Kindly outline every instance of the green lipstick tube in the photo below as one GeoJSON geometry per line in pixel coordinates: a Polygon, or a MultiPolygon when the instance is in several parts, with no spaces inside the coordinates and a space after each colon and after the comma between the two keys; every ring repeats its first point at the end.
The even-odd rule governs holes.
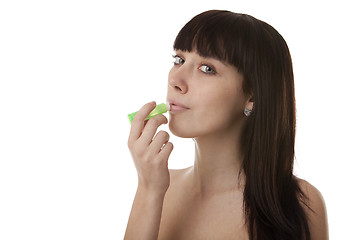
{"type": "MultiPolygon", "coordinates": [[[[145,120],[147,120],[157,115],[165,113],[170,109],[169,105],[168,105],[164,103],[160,103],[162,104],[158,104],[155,108],[148,116],[145,120]]],[[[134,118],[137,113],[138,112],[133,112],[135,113],[128,114],[128,118],[130,122],[131,125],[134,118]]]]}

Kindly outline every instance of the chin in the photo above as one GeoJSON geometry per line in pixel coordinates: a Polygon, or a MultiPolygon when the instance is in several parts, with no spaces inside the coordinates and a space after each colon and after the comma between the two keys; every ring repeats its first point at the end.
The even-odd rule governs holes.
{"type": "Polygon", "coordinates": [[[209,134],[209,133],[213,131],[207,131],[207,130],[212,128],[207,128],[206,126],[200,125],[200,126],[194,123],[190,123],[186,124],[183,122],[178,122],[169,120],[169,129],[172,134],[178,137],[183,138],[195,138],[209,134]]]}
{"type": "Polygon", "coordinates": [[[173,127],[170,125],[169,124],[169,129],[172,134],[178,137],[183,138],[193,138],[194,136],[193,132],[188,129],[182,129],[177,127],[173,127]]]}
{"type": "Polygon", "coordinates": [[[172,134],[178,137],[185,138],[191,138],[195,137],[194,130],[186,124],[182,123],[181,125],[180,123],[170,119],[169,124],[169,129],[172,134]]]}

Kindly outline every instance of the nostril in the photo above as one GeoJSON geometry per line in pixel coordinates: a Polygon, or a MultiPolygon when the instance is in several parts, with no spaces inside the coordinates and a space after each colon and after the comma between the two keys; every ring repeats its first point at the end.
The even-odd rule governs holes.
{"type": "Polygon", "coordinates": [[[175,88],[180,91],[182,91],[182,89],[180,87],[176,86],[175,88]]]}

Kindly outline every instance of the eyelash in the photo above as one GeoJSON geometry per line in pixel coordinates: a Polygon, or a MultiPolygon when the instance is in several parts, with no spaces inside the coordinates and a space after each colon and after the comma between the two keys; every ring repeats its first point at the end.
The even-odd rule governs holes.
{"type": "Polygon", "coordinates": [[[206,74],[216,74],[216,72],[214,68],[214,67],[206,65],[207,64],[202,64],[199,68],[199,70],[205,73],[206,74]],[[201,68],[204,68],[204,66],[206,70],[201,70],[201,68]]]}
{"type": "MultiPolygon", "coordinates": [[[[201,65],[198,69],[204,73],[207,74],[215,75],[217,73],[214,67],[210,65],[206,64],[201,64],[201,65]],[[203,70],[202,69],[202,68],[206,67],[204,68],[208,70],[203,70]]],[[[186,61],[183,58],[178,55],[173,55],[174,61],[173,60],[174,65],[179,65],[184,63],[186,61]]]]}
{"type": "Polygon", "coordinates": [[[184,63],[185,62],[181,57],[177,55],[173,55],[174,61],[173,60],[174,65],[178,65],[184,63]],[[177,61],[181,60],[182,62],[181,63],[177,61]]]}

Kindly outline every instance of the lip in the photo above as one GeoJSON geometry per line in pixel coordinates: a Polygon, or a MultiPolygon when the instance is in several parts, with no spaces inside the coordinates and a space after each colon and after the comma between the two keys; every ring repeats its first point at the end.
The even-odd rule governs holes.
{"type": "Polygon", "coordinates": [[[170,106],[170,112],[181,112],[191,109],[182,103],[177,101],[171,100],[168,101],[168,102],[170,106]]]}

